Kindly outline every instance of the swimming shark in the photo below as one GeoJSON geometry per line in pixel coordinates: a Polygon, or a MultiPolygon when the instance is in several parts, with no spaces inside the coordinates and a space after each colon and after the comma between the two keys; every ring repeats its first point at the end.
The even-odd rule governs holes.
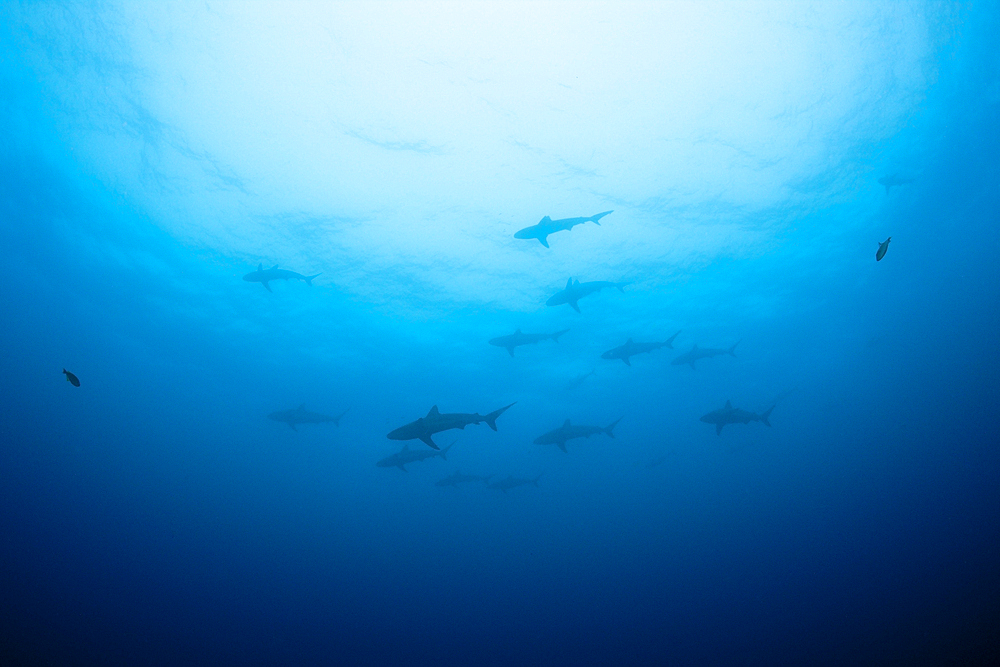
{"type": "Polygon", "coordinates": [[[739,423],[746,424],[752,421],[757,421],[762,422],[770,427],[769,416],[775,406],[773,406],[760,415],[756,413],[732,407],[731,402],[728,400],[723,408],[711,412],[701,417],[700,421],[707,423],[715,424],[717,435],[721,435],[722,428],[726,425],[739,423]]]}
{"type": "Polygon", "coordinates": [[[482,476],[472,475],[463,475],[457,471],[451,475],[436,482],[435,485],[441,487],[449,486],[456,487],[460,484],[470,482],[483,482],[485,486],[493,475],[482,476]]]}
{"type": "Polygon", "coordinates": [[[537,239],[544,247],[549,248],[547,236],[558,231],[571,230],[574,226],[591,222],[600,225],[599,220],[614,211],[609,210],[589,217],[582,217],[553,220],[547,215],[538,224],[521,229],[513,235],[518,239],[537,239]]]}
{"type": "Polygon", "coordinates": [[[900,177],[897,173],[878,179],[878,183],[884,185],[887,196],[890,192],[890,187],[913,183],[915,179],[900,177]]]}
{"type": "Polygon", "coordinates": [[[335,417],[330,416],[305,410],[305,404],[301,404],[298,408],[289,410],[277,411],[267,415],[271,420],[287,423],[292,430],[297,430],[295,424],[318,423],[332,422],[339,427],[339,420],[348,412],[349,408],[339,415],[335,417]]]}
{"type": "Polygon", "coordinates": [[[578,280],[574,281],[573,278],[569,278],[566,285],[565,289],[559,292],[546,301],[546,306],[554,306],[564,304],[569,304],[576,312],[581,313],[577,303],[579,299],[608,287],[614,287],[623,293],[623,287],[629,283],[618,283],[606,281],[595,281],[582,283],[578,280]]]}
{"type": "Polygon", "coordinates": [[[302,280],[311,286],[313,279],[320,275],[319,273],[311,276],[305,276],[294,271],[278,269],[278,264],[269,269],[265,269],[260,262],[256,271],[246,274],[243,278],[244,281],[253,282],[259,282],[270,292],[272,291],[268,283],[273,280],[287,280],[292,278],[302,280]]]}
{"type": "Polygon", "coordinates": [[[527,479],[515,478],[509,475],[506,479],[502,479],[488,485],[488,488],[500,490],[505,493],[510,489],[525,485],[532,484],[537,487],[541,474],[539,476],[533,479],[527,479]]]}
{"type": "Polygon", "coordinates": [[[511,357],[514,357],[514,349],[519,346],[538,343],[538,342],[550,339],[558,343],[558,337],[569,331],[569,329],[563,330],[550,334],[523,334],[519,328],[513,334],[502,336],[489,340],[489,344],[507,349],[511,357]]]}
{"type": "Polygon", "coordinates": [[[880,261],[885,255],[889,244],[891,240],[891,237],[889,237],[883,242],[879,242],[879,246],[876,253],[876,261],[880,261]]]}
{"type": "Polygon", "coordinates": [[[708,358],[727,353],[735,357],[734,351],[736,347],[741,341],[737,341],[734,345],[727,349],[717,348],[699,348],[696,343],[691,350],[675,358],[670,364],[677,365],[689,364],[694,370],[696,361],[703,358],[708,358]]]}
{"type": "Polygon", "coordinates": [[[453,443],[442,450],[433,451],[427,450],[409,450],[408,445],[404,444],[403,448],[398,452],[387,457],[375,463],[377,467],[397,467],[406,472],[408,472],[405,466],[413,462],[418,462],[429,458],[433,458],[439,456],[446,461],[447,453],[455,443],[453,443]]]}
{"type": "Polygon", "coordinates": [[[673,341],[680,332],[680,330],[668,339],[661,342],[636,343],[630,337],[625,344],[605,352],[601,356],[605,359],[621,359],[627,366],[631,366],[630,357],[637,354],[647,353],[665,346],[673,349],[673,341]]]}
{"type": "Polygon", "coordinates": [[[592,369],[589,373],[582,374],[574,378],[567,383],[565,387],[567,391],[573,390],[579,387],[591,376],[595,375],[596,369],[592,369]]]}
{"type": "Polygon", "coordinates": [[[452,429],[463,429],[470,424],[479,424],[485,421],[492,430],[497,431],[496,419],[514,404],[514,403],[483,416],[478,413],[440,413],[436,404],[432,407],[425,417],[416,420],[392,431],[386,437],[395,440],[402,440],[419,439],[434,449],[440,449],[432,440],[432,435],[439,432],[452,429]]]}
{"type": "Polygon", "coordinates": [[[534,440],[534,444],[555,444],[564,452],[568,453],[565,445],[568,440],[583,437],[589,438],[591,435],[603,433],[614,439],[613,429],[621,419],[621,417],[606,427],[591,426],[579,425],[573,426],[568,418],[562,426],[549,432],[545,433],[534,440]]]}

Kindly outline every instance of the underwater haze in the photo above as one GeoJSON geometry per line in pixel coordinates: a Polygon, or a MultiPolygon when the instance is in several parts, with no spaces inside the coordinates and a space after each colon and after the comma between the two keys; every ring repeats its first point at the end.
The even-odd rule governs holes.
{"type": "Polygon", "coordinates": [[[697,665],[1000,664],[1000,351],[1000,6],[993,2],[631,2],[0,2],[0,247],[3,251],[0,431],[0,665],[697,665]]]}

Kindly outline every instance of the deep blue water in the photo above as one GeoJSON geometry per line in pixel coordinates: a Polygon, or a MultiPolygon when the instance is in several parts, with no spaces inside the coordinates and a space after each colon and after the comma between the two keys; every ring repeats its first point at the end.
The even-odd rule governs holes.
{"type": "Polygon", "coordinates": [[[1000,9],[993,3],[541,5],[1,3],[0,15],[0,237],[4,261],[0,339],[0,665],[367,664],[993,664],[1000,659],[1000,352],[1000,48],[1000,9]],[[429,411],[485,413],[515,402],[491,430],[483,423],[433,436],[449,454],[398,468],[374,465],[403,446],[385,435],[429,411]],[[602,427],[622,417],[613,434],[568,441],[567,453],[532,441],[566,421],[602,427]],[[550,248],[512,234],[539,221],[609,211],[612,215],[549,236],[550,248]],[[580,311],[544,304],[572,278],[629,283],[579,300],[580,311]],[[451,489],[434,484],[454,472],[538,480],[505,492],[476,481],[451,489]],[[600,355],[630,339],[660,342],[679,330],[674,346],[631,357],[631,367],[600,355]],[[727,402],[771,419],[715,429],[699,419],[727,402]],[[289,427],[267,415],[301,405],[342,421],[289,427]],[[486,341],[518,330],[566,335],[508,352],[486,341]],[[240,279],[260,263],[320,277],[259,284],[240,279]],[[736,350],[689,366],[670,363],[693,346],[728,348],[736,350]],[[910,181],[886,192],[878,179],[894,175],[910,181]],[[874,261],[878,242],[893,237],[884,260],[874,261]]]}

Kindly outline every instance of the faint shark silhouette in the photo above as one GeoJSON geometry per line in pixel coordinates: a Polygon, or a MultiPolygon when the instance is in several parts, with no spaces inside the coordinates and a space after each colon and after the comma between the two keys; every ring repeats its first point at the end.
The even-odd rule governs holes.
{"type": "Polygon", "coordinates": [[[615,287],[621,292],[628,283],[618,283],[606,281],[595,281],[582,283],[578,280],[575,281],[569,277],[565,288],[547,300],[546,306],[554,306],[564,304],[569,304],[576,312],[581,313],[577,303],[579,299],[608,287],[615,287]]]}
{"type": "Polygon", "coordinates": [[[532,484],[537,487],[541,474],[539,476],[533,479],[529,479],[515,478],[510,475],[505,479],[498,480],[498,481],[488,485],[488,488],[500,490],[505,493],[509,490],[517,487],[532,484]]]}
{"type": "Polygon", "coordinates": [[[397,467],[407,473],[405,466],[410,463],[440,456],[442,459],[446,460],[446,454],[455,443],[454,442],[441,450],[409,450],[408,444],[404,444],[403,448],[398,452],[377,462],[376,467],[397,467]]]}
{"type": "Polygon", "coordinates": [[[552,340],[558,343],[558,338],[570,330],[566,329],[550,334],[523,334],[519,328],[513,334],[497,337],[489,340],[489,344],[507,349],[511,357],[514,357],[514,349],[519,346],[530,344],[534,344],[546,340],[552,340]]]}
{"type": "Polygon", "coordinates": [[[613,429],[623,418],[619,418],[606,427],[578,425],[572,425],[569,419],[565,420],[564,424],[558,428],[543,434],[534,440],[534,444],[555,444],[564,452],[568,453],[565,445],[568,440],[583,437],[588,438],[592,435],[602,433],[614,439],[613,429]]]}
{"type": "Polygon", "coordinates": [[[297,279],[305,281],[311,286],[314,278],[320,275],[319,273],[311,276],[307,276],[288,270],[278,269],[278,264],[269,269],[264,269],[262,263],[259,263],[257,270],[247,274],[243,278],[244,281],[253,282],[259,282],[270,292],[272,291],[268,283],[273,280],[279,280],[297,279]]]}
{"type": "Polygon", "coordinates": [[[605,352],[601,356],[605,359],[621,359],[627,366],[631,366],[630,357],[637,354],[647,353],[662,347],[668,347],[673,349],[673,341],[680,332],[680,330],[667,340],[660,342],[638,343],[634,342],[630,337],[625,344],[605,352]]]}
{"type": "Polygon", "coordinates": [[[913,183],[915,179],[900,177],[897,173],[878,179],[878,183],[885,187],[886,194],[887,196],[890,192],[891,187],[913,183]]]}
{"type": "Polygon", "coordinates": [[[305,405],[304,403],[297,408],[290,410],[277,411],[267,415],[271,420],[287,423],[292,430],[296,430],[296,424],[317,423],[323,423],[332,422],[339,427],[339,420],[348,412],[350,408],[335,417],[330,416],[305,410],[305,405]]]}
{"type": "Polygon", "coordinates": [[[707,423],[715,424],[717,435],[721,435],[722,429],[725,425],[739,423],[746,424],[752,421],[760,421],[770,427],[769,417],[774,407],[773,406],[761,414],[759,414],[733,407],[728,399],[723,408],[713,411],[701,417],[700,421],[707,423]]]}
{"type": "Polygon", "coordinates": [[[727,349],[717,348],[699,348],[696,343],[690,351],[682,354],[674,359],[671,363],[673,365],[681,365],[686,364],[690,365],[692,369],[695,369],[695,362],[700,359],[713,357],[722,354],[728,354],[735,357],[735,347],[742,341],[737,341],[734,345],[727,349]]]}

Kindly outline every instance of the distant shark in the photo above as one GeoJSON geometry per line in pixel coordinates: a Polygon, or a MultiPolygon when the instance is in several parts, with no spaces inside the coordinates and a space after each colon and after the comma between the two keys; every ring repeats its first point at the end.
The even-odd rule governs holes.
{"type": "Polygon", "coordinates": [[[436,404],[432,407],[425,417],[416,420],[392,431],[386,437],[395,440],[404,440],[419,439],[434,449],[440,449],[432,440],[432,435],[439,432],[452,429],[464,429],[467,425],[485,422],[492,430],[497,431],[496,419],[514,404],[514,403],[483,416],[478,413],[440,413],[436,404]]]}
{"type": "Polygon", "coordinates": [[[595,281],[582,283],[578,280],[575,281],[569,277],[565,288],[547,300],[546,306],[554,306],[564,304],[569,304],[576,312],[581,313],[577,303],[579,299],[608,287],[614,287],[623,292],[623,287],[629,283],[618,283],[606,281],[595,281]]]}
{"type": "Polygon", "coordinates": [[[349,408],[339,415],[335,417],[330,416],[305,410],[305,404],[301,404],[298,408],[289,410],[277,411],[267,415],[271,420],[287,423],[292,430],[296,430],[296,424],[317,423],[323,423],[332,422],[339,427],[339,420],[348,412],[349,408]]]}
{"type": "Polygon", "coordinates": [[[583,437],[589,438],[592,435],[603,433],[614,439],[613,428],[622,420],[620,418],[606,427],[578,425],[573,426],[568,418],[561,427],[546,433],[540,436],[534,440],[534,444],[556,444],[563,452],[567,452],[566,446],[566,442],[571,439],[583,437]]]}
{"type": "Polygon", "coordinates": [[[411,463],[421,461],[439,456],[446,461],[447,453],[455,443],[453,443],[442,450],[433,451],[429,450],[409,450],[408,445],[404,444],[403,448],[398,452],[377,462],[376,467],[397,467],[407,473],[405,466],[411,463]]]}
{"type": "Polygon", "coordinates": [[[509,475],[506,479],[502,479],[488,485],[488,488],[500,490],[505,493],[509,490],[517,487],[532,484],[537,487],[541,474],[539,476],[533,479],[527,479],[515,478],[509,475]]]}
{"type": "Polygon", "coordinates": [[[568,329],[563,330],[550,334],[523,334],[519,328],[513,334],[502,336],[489,340],[489,344],[507,349],[511,357],[514,357],[514,349],[519,346],[538,343],[538,342],[551,339],[557,343],[560,336],[569,331],[568,329]]]}
{"type": "Polygon", "coordinates": [[[742,341],[737,341],[734,345],[727,349],[717,348],[699,348],[696,343],[691,350],[675,358],[671,363],[673,365],[679,365],[688,364],[695,370],[695,362],[700,359],[713,357],[722,354],[729,354],[735,357],[735,347],[742,341]]]}
{"type": "Polygon", "coordinates": [[[717,435],[721,435],[722,429],[725,425],[739,423],[746,424],[752,421],[758,422],[762,422],[770,427],[769,416],[774,408],[773,406],[760,415],[756,413],[732,407],[731,402],[728,400],[723,408],[711,412],[701,417],[700,421],[707,423],[715,424],[717,435]]]}
{"type": "Polygon", "coordinates": [[[444,487],[449,486],[456,487],[460,484],[471,482],[482,482],[485,486],[493,475],[482,476],[472,475],[464,475],[457,471],[451,475],[436,482],[435,485],[439,487],[444,487]]]}
{"type": "Polygon", "coordinates": [[[592,369],[589,373],[582,374],[574,378],[567,383],[565,387],[567,391],[573,390],[579,387],[591,376],[595,375],[596,369],[592,369]]]}
{"type": "Polygon", "coordinates": [[[636,354],[647,353],[662,347],[668,347],[673,349],[673,341],[680,332],[680,330],[668,339],[662,342],[636,343],[630,337],[625,344],[605,352],[601,356],[605,359],[621,359],[626,365],[631,366],[630,357],[636,354]]]}
{"type": "Polygon", "coordinates": [[[253,282],[259,282],[270,292],[272,291],[268,283],[273,280],[280,280],[297,279],[305,281],[311,286],[313,279],[320,275],[319,273],[311,276],[305,276],[294,271],[278,269],[278,264],[269,269],[264,269],[262,263],[259,263],[257,271],[246,274],[243,278],[244,281],[253,282]]]}
{"type": "Polygon", "coordinates": [[[599,220],[614,211],[607,211],[588,217],[582,217],[553,220],[548,216],[544,217],[538,224],[524,228],[515,233],[514,237],[518,239],[537,239],[545,248],[550,247],[546,236],[559,231],[570,231],[574,226],[590,222],[600,225],[599,220]]]}
{"type": "Polygon", "coordinates": [[[886,196],[890,193],[891,187],[913,183],[915,179],[900,177],[897,173],[878,179],[878,183],[885,186],[886,196]]]}

